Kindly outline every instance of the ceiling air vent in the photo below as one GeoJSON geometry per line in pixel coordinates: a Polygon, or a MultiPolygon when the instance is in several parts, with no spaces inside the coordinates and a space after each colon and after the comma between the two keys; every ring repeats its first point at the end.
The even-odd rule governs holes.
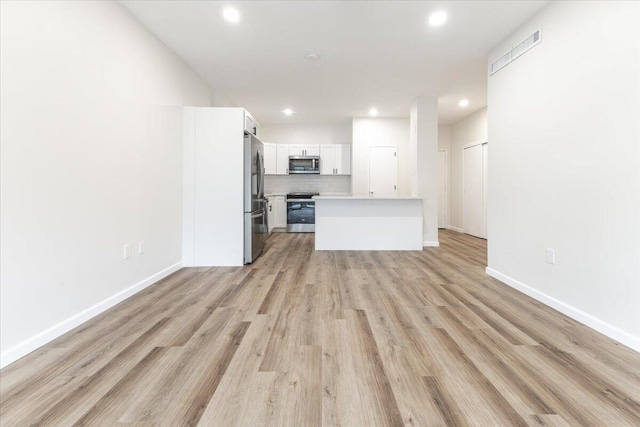
{"type": "Polygon", "coordinates": [[[540,28],[506,53],[493,63],[490,65],[490,75],[492,75],[510,63],[530,49],[541,42],[541,28],[540,28]]]}

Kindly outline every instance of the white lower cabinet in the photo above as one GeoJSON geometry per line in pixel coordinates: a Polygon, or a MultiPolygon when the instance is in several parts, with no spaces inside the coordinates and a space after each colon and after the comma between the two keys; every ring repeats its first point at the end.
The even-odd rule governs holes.
{"type": "Polygon", "coordinates": [[[275,203],[275,197],[273,196],[269,196],[268,198],[267,209],[267,217],[268,231],[271,232],[275,226],[275,213],[273,208],[275,203]]]}
{"type": "Polygon", "coordinates": [[[272,195],[268,197],[269,200],[267,210],[267,216],[269,231],[270,232],[275,228],[286,228],[287,224],[286,217],[286,200],[285,196],[272,195]]]}
{"type": "Polygon", "coordinates": [[[286,228],[287,224],[287,217],[286,200],[285,196],[276,196],[275,198],[274,213],[275,211],[274,218],[274,227],[279,228],[286,228]]]}

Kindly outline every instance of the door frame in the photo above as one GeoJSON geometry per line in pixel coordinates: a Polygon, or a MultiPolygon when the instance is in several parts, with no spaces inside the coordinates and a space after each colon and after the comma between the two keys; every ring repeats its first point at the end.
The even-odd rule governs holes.
{"type": "MultiPolygon", "coordinates": [[[[462,145],[461,154],[462,164],[461,177],[462,191],[460,196],[461,198],[460,204],[461,208],[460,224],[462,232],[465,233],[464,228],[465,202],[464,204],[465,185],[464,172],[465,174],[464,154],[464,150],[475,146],[487,144],[488,148],[488,138],[484,138],[479,140],[462,145]]],[[[482,214],[483,216],[482,221],[485,225],[485,240],[487,237],[487,199],[487,184],[484,180],[487,171],[484,171],[484,158],[483,160],[483,205],[482,214]]]]}
{"type": "Polygon", "coordinates": [[[449,160],[448,149],[438,149],[438,152],[444,152],[445,156],[445,192],[446,196],[445,211],[446,224],[443,228],[448,229],[450,225],[449,216],[450,206],[450,195],[449,190],[450,192],[449,171],[449,160]]]}
{"type": "Polygon", "coordinates": [[[369,148],[367,162],[367,188],[368,196],[371,197],[371,192],[370,188],[371,178],[370,174],[371,168],[370,169],[371,148],[392,148],[395,150],[394,163],[394,196],[398,195],[397,194],[397,158],[398,160],[397,151],[397,145],[370,145],[369,148]]]}

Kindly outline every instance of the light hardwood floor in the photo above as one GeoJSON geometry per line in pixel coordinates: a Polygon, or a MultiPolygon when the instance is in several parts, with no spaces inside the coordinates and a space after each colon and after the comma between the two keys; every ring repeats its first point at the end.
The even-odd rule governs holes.
{"type": "Polygon", "coordinates": [[[189,268],[176,273],[1,371],[1,425],[92,425],[319,426],[567,426],[640,426],[640,355],[486,276],[486,242],[454,232],[440,231],[441,247],[417,252],[314,252],[312,234],[273,234],[264,255],[251,266],[234,268],[189,268]]]}

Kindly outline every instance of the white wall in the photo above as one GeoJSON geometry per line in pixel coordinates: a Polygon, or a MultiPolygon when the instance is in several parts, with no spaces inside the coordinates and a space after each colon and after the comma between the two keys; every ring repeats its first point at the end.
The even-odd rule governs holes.
{"type": "Polygon", "coordinates": [[[1,229],[1,337],[2,365],[11,361],[143,286],[178,267],[181,259],[181,209],[182,105],[210,105],[214,93],[199,77],[115,2],[1,2],[1,7],[1,229]],[[123,244],[132,244],[132,258],[123,261],[123,244]],[[137,255],[137,242],[146,241],[146,253],[137,255]],[[120,295],[94,308],[90,308],[122,291],[120,295]]]}
{"type": "Polygon", "coordinates": [[[447,222],[445,225],[447,228],[450,224],[451,201],[450,192],[451,194],[450,182],[451,158],[451,139],[452,125],[438,125],[438,150],[446,150],[447,156],[447,171],[446,175],[447,189],[447,196],[446,200],[447,208],[447,222]]]}
{"type": "Polygon", "coordinates": [[[351,144],[352,140],[352,126],[350,121],[346,123],[330,124],[261,124],[261,130],[260,139],[264,142],[280,144],[351,144]]]}
{"type": "Polygon", "coordinates": [[[397,118],[353,118],[352,176],[352,188],[354,196],[368,196],[368,159],[370,146],[389,145],[396,145],[398,149],[397,172],[398,176],[397,185],[397,196],[409,196],[411,192],[411,170],[412,164],[410,150],[410,144],[409,119],[397,118]]]}
{"type": "Polygon", "coordinates": [[[423,210],[423,245],[428,246],[438,246],[438,144],[438,101],[437,97],[419,97],[413,100],[410,110],[410,141],[411,155],[414,159],[410,170],[411,178],[411,195],[422,197],[423,210]]]}
{"type": "MultiPolygon", "coordinates": [[[[456,229],[462,229],[462,220],[463,172],[462,167],[463,147],[467,144],[482,140],[487,141],[487,108],[484,108],[465,117],[452,125],[451,130],[449,164],[450,186],[449,196],[450,200],[449,221],[449,225],[456,229]]],[[[489,160],[491,157],[491,141],[489,144],[489,160]]]]}
{"type": "Polygon", "coordinates": [[[438,149],[450,150],[451,144],[451,139],[452,125],[438,125],[438,149]]]}
{"type": "Polygon", "coordinates": [[[489,272],[495,276],[587,324],[640,351],[640,164],[640,2],[553,2],[490,53],[490,62],[541,26],[543,42],[488,79],[489,120],[489,272]],[[545,263],[545,248],[556,249],[557,265],[545,263]]]}

